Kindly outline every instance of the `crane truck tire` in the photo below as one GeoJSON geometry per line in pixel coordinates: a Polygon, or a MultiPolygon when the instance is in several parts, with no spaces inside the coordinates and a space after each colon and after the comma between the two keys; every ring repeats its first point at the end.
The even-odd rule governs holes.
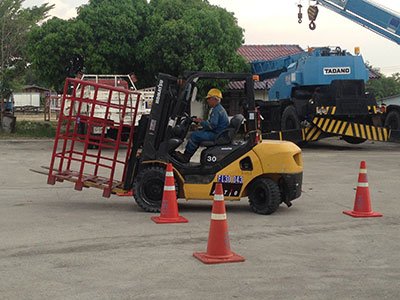
{"type": "Polygon", "coordinates": [[[162,198],[164,187],[165,173],[165,169],[159,166],[148,166],[141,170],[138,174],[135,180],[135,189],[134,198],[139,207],[140,207],[147,212],[160,212],[162,198]]]}
{"type": "Polygon", "coordinates": [[[295,107],[292,105],[288,105],[284,110],[282,114],[281,121],[281,130],[287,130],[300,129],[301,127],[297,113],[295,107]]]}
{"type": "Polygon", "coordinates": [[[250,191],[248,195],[250,207],[254,212],[259,214],[268,215],[274,213],[278,208],[282,201],[281,196],[280,190],[278,184],[272,180],[268,178],[258,178],[252,183],[250,191]]]}
{"type": "Polygon", "coordinates": [[[367,139],[360,138],[356,137],[344,136],[341,138],[348,143],[351,144],[359,144],[364,143],[367,139]]]}
{"type": "Polygon", "coordinates": [[[396,110],[392,110],[387,114],[384,125],[386,127],[393,130],[400,130],[400,112],[396,110]]]}

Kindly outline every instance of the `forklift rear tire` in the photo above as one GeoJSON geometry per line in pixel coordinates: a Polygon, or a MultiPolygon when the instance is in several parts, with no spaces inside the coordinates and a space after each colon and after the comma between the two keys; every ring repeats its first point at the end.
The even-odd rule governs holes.
{"type": "Polygon", "coordinates": [[[164,187],[165,173],[165,169],[159,166],[150,166],[146,167],[139,172],[136,178],[134,198],[139,207],[140,207],[147,212],[160,212],[161,205],[164,187]]]}
{"type": "Polygon", "coordinates": [[[400,112],[395,110],[391,110],[386,117],[385,122],[385,127],[394,130],[400,130],[400,112]]]}
{"type": "Polygon", "coordinates": [[[281,123],[281,130],[288,130],[299,129],[301,128],[299,119],[295,108],[293,105],[288,105],[284,110],[282,114],[281,123]]]}
{"type": "Polygon", "coordinates": [[[251,187],[249,195],[248,195],[250,207],[255,213],[267,215],[274,213],[278,208],[282,202],[280,190],[278,184],[272,180],[268,178],[259,178],[254,181],[251,187]]]}

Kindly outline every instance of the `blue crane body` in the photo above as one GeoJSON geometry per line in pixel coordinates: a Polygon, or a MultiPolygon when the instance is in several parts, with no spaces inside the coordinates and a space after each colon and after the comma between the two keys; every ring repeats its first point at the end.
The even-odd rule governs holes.
{"type": "Polygon", "coordinates": [[[269,91],[269,100],[289,99],[292,95],[293,89],[299,87],[327,85],[331,84],[332,80],[360,80],[367,81],[369,72],[364,63],[362,56],[355,56],[345,51],[343,51],[337,47],[333,50],[328,47],[319,47],[321,48],[310,49],[310,51],[296,54],[270,61],[255,61],[251,63],[253,73],[260,75],[261,79],[272,78],[274,74],[281,73],[269,91]]]}
{"type": "MultiPolygon", "coordinates": [[[[265,137],[270,138],[287,139],[295,141],[313,141],[334,135],[340,136],[349,143],[360,143],[366,140],[389,141],[397,141],[397,133],[390,129],[400,130],[400,116],[388,125],[386,114],[377,104],[375,99],[365,91],[365,85],[369,76],[369,71],[357,49],[354,55],[340,48],[318,47],[296,54],[267,61],[260,60],[251,62],[252,72],[260,76],[261,80],[276,78],[269,90],[267,102],[258,101],[263,120],[262,127],[265,137]]],[[[400,19],[398,14],[366,0],[329,0],[325,1],[317,0],[315,4],[320,4],[374,31],[395,42],[400,44],[400,19]]],[[[311,29],[315,29],[315,22],[318,12],[318,7],[310,6],[308,13],[311,29]]],[[[301,21],[301,4],[299,4],[299,24],[301,21]]]]}

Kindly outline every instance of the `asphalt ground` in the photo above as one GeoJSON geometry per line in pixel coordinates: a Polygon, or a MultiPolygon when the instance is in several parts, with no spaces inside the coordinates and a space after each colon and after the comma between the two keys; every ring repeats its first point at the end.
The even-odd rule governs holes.
{"type": "Polygon", "coordinates": [[[193,252],[206,250],[210,218],[211,201],[179,201],[180,213],[190,220],[187,224],[157,225],[150,220],[151,214],[143,212],[130,197],[101,198],[101,191],[91,188],[77,193],[70,182],[59,183],[54,186],[47,185],[45,176],[30,172],[29,169],[49,164],[52,141],[0,141],[0,299],[294,299],[399,299],[400,291],[400,145],[367,142],[361,145],[350,145],[336,139],[315,143],[303,148],[304,166],[303,195],[289,208],[283,205],[274,215],[266,216],[251,213],[246,199],[226,204],[232,250],[246,258],[244,263],[205,265],[192,257],[193,252]],[[355,219],[343,214],[343,210],[353,209],[360,160],[366,160],[373,210],[383,213],[383,218],[355,219]]]}

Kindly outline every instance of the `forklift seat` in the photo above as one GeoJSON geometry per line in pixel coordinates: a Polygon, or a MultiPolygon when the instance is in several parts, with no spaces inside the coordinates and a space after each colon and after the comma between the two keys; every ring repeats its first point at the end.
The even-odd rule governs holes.
{"type": "Polygon", "coordinates": [[[212,141],[204,141],[200,143],[200,146],[205,147],[209,147],[221,145],[226,145],[231,144],[240,127],[244,120],[244,116],[242,114],[238,114],[233,116],[228,127],[217,135],[215,139],[212,141]]]}

